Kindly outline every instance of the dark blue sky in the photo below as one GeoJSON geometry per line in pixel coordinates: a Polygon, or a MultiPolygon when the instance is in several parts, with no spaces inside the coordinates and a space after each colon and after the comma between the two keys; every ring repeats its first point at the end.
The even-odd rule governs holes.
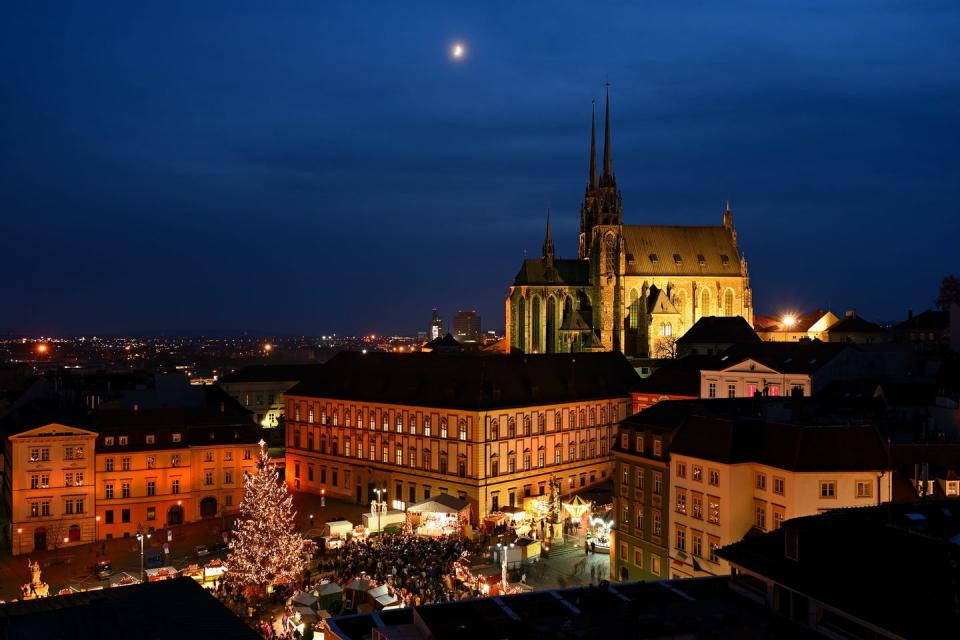
{"type": "Polygon", "coordinates": [[[757,313],[828,306],[838,313],[853,307],[874,320],[895,319],[930,305],[943,274],[960,271],[957,256],[960,204],[960,2],[948,1],[517,3],[308,2],[8,2],[0,16],[0,249],[6,277],[0,329],[48,334],[193,329],[247,329],[314,333],[412,331],[426,327],[431,307],[479,309],[487,329],[503,326],[503,297],[525,251],[538,255],[547,204],[552,206],[558,254],[575,255],[579,203],[586,177],[590,99],[601,95],[604,78],[612,82],[615,165],[627,223],[718,224],[728,197],[750,269],[757,313]],[[468,44],[468,59],[453,64],[446,53],[457,38],[468,44]]]}

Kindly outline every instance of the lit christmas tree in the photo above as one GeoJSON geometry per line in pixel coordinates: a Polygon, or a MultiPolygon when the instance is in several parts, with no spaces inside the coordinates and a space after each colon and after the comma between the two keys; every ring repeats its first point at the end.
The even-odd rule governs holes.
{"type": "Polygon", "coordinates": [[[240,514],[235,523],[227,562],[228,580],[245,588],[262,593],[273,585],[295,581],[299,579],[314,551],[315,543],[300,536],[295,525],[296,513],[293,509],[292,500],[285,483],[280,482],[274,465],[267,452],[265,442],[261,441],[257,472],[245,474],[245,494],[239,508],[240,514]]]}

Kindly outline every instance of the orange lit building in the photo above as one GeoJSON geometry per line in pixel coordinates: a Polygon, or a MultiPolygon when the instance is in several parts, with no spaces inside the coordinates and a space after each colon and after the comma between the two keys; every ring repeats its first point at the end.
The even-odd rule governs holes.
{"type": "Polygon", "coordinates": [[[132,410],[110,410],[99,412],[96,421],[97,436],[96,471],[96,510],[100,538],[130,537],[136,534],[139,527],[146,531],[206,518],[214,518],[236,510],[242,498],[244,472],[255,468],[260,432],[245,416],[208,407],[132,410]]]}
{"type": "Polygon", "coordinates": [[[49,423],[9,435],[5,444],[4,498],[6,511],[9,516],[11,550],[14,555],[93,541],[95,534],[94,501],[94,445],[96,434],[89,430],[56,423],[49,423]]]}
{"type": "Polygon", "coordinates": [[[399,508],[441,492],[456,495],[471,502],[473,521],[502,505],[521,506],[524,497],[545,494],[550,476],[560,477],[565,494],[608,478],[611,470],[610,448],[617,424],[630,409],[630,390],[639,377],[620,353],[591,353],[530,356],[426,353],[400,354],[343,352],[326,364],[322,377],[298,385],[287,392],[286,477],[291,489],[329,495],[365,504],[375,496],[374,489],[387,489],[387,501],[399,508]]]}

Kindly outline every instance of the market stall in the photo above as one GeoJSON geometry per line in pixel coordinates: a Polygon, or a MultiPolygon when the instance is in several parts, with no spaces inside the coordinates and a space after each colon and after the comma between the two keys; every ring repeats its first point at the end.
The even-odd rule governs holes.
{"type": "Polygon", "coordinates": [[[203,583],[211,583],[221,579],[227,570],[227,566],[219,559],[214,559],[203,567],[203,583]]]}
{"type": "Polygon", "coordinates": [[[591,545],[591,549],[597,552],[610,554],[610,534],[613,524],[612,511],[607,511],[603,516],[590,518],[590,527],[587,534],[587,540],[591,545]]]}
{"type": "Polygon", "coordinates": [[[432,536],[459,535],[469,523],[470,506],[468,502],[445,493],[441,493],[427,500],[408,507],[407,512],[408,524],[415,530],[418,535],[432,536]]]}
{"type": "Polygon", "coordinates": [[[203,571],[201,567],[197,564],[190,564],[180,572],[182,576],[193,578],[193,579],[202,584],[204,579],[203,576],[203,571]]]}
{"type": "Polygon", "coordinates": [[[356,609],[359,605],[367,603],[368,599],[368,591],[372,588],[370,580],[358,578],[351,581],[344,589],[344,601],[347,607],[351,609],[356,609]]]}
{"type": "Polygon", "coordinates": [[[147,581],[152,582],[161,581],[175,578],[179,576],[179,572],[172,566],[155,568],[146,570],[147,581]]]}
{"type": "Polygon", "coordinates": [[[335,582],[320,583],[314,590],[314,594],[319,598],[318,607],[323,609],[330,610],[338,608],[338,604],[342,602],[343,598],[343,589],[335,582]]]}

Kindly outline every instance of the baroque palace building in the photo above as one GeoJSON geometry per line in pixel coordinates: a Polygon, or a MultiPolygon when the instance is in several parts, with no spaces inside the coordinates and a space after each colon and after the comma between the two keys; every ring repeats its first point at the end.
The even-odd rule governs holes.
{"type": "Polygon", "coordinates": [[[286,479],[291,489],[326,495],[365,504],[376,498],[375,489],[387,490],[387,500],[399,508],[444,492],[469,501],[472,522],[504,505],[522,507],[526,497],[546,494],[551,476],[559,478],[564,494],[609,478],[612,463],[610,451],[618,422],[626,416],[630,406],[630,390],[639,378],[622,354],[489,355],[439,352],[406,354],[341,352],[323,367],[322,375],[301,383],[286,392],[286,479]]]}
{"type": "Polygon", "coordinates": [[[548,214],[546,234],[540,259],[525,259],[506,298],[506,331],[508,348],[530,353],[597,351],[616,351],[636,357],[664,357],[672,354],[674,341],[703,316],[741,316],[752,324],[752,298],[746,261],[739,251],[729,203],[720,226],[623,225],[622,200],[613,169],[609,91],[606,97],[606,108],[602,173],[598,171],[596,146],[595,117],[592,122],[588,182],[580,210],[579,252],[576,259],[556,258],[548,214]]]}

